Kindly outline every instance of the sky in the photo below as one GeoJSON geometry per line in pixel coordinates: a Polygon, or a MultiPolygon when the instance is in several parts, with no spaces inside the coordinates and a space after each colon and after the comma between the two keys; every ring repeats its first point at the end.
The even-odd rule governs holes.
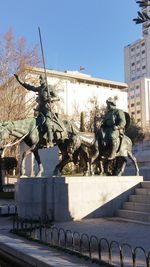
{"type": "Polygon", "coordinates": [[[132,20],[137,16],[137,12],[139,8],[135,0],[42,0],[3,0],[1,3],[0,28],[0,34],[4,34],[11,28],[16,38],[25,37],[28,47],[39,45],[39,52],[41,54],[38,27],[40,27],[44,52],[46,67],[53,70],[64,71],[68,70],[73,71],[78,71],[82,65],[85,68],[82,72],[98,78],[122,82],[124,82],[124,47],[140,38],[142,35],[141,26],[137,25],[132,20]]]}

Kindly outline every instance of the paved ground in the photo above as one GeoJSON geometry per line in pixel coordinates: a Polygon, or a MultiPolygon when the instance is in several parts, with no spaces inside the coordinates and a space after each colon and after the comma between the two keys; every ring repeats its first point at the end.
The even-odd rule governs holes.
{"type": "Polygon", "coordinates": [[[81,233],[87,233],[89,236],[94,235],[98,237],[98,238],[102,238],[102,237],[106,238],[110,241],[114,240],[119,242],[120,244],[127,243],[131,245],[134,248],[138,246],[142,246],[147,252],[150,251],[150,225],[147,225],[129,222],[124,222],[116,218],[117,219],[111,218],[104,218],[106,219],[100,218],[102,219],[89,219],[73,222],[55,223],[56,227],[61,227],[65,229],[68,229],[73,231],[77,231],[81,233]]]}

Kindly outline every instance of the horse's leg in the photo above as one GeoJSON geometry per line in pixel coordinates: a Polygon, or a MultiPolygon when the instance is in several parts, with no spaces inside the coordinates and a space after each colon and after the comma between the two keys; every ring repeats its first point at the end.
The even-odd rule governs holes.
{"type": "Polygon", "coordinates": [[[99,166],[100,170],[98,171],[100,171],[100,175],[103,175],[104,173],[104,167],[103,160],[101,158],[99,161],[99,166]]]}
{"type": "Polygon", "coordinates": [[[29,150],[23,152],[23,153],[20,163],[20,176],[26,176],[25,169],[25,164],[26,158],[29,153],[31,153],[31,152],[30,148],[29,150]]]}
{"type": "Polygon", "coordinates": [[[91,174],[91,166],[88,151],[87,153],[87,148],[82,148],[82,146],[80,151],[81,159],[85,161],[85,169],[83,175],[87,176],[91,174]]]}
{"type": "Polygon", "coordinates": [[[25,169],[25,163],[27,155],[28,155],[35,149],[35,145],[34,145],[25,151],[23,153],[20,164],[20,176],[26,176],[25,169]]]}
{"type": "Polygon", "coordinates": [[[116,173],[117,176],[121,176],[124,172],[126,166],[127,160],[123,157],[121,157],[119,162],[119,158],[117,159],[116,157],[116,170],[120,170],[117,172],[116,173]]]}
{"type": "Polygon", "coordinates": [[[72,161],[70,157],[68,156],[70,155],[66,155],[66,156],[62,158],[62,159],[56,166],[53,172],[53,175],[56,176],[60,176],[61,174],[61,172],[65,165],[72,161]]]}
{"type": "Polygon", "coordinates": [[[38,171],[36,175],[38,177],[42,176],[44,170],[43,167],[39,154],[38,149],[36,148],[33,150],[32,151],[35,157],[35,159],[38,165],[38,171]]]}
{"type": "Polygon", "coordinates": [[[98,159],[99,155],[99,150],[98,141],[95,141],[94,145],[91,147],[92,151],[91,155],[92,154],[90,161],[90,171],[91,175],[94,175],[94,164],[96,164],[96,160],[98,159]]]}
{"type": "Polygon", "coordinates": [[[133,163],[135,167],[137,177],[138,175],[139,177],[139,169],[136,158],[132,153],[131,151],[128,151],[128,155],[131,160],[133,163]]]}

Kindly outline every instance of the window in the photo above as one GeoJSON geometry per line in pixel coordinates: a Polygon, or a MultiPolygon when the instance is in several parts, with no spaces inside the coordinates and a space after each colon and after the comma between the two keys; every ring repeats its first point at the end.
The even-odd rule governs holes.
{"type": "Polygon", "coordinates": [[[140,98],[140,93],[136,94],[137,99],[139,96],[140,98]]]}
{"type": "Polygon", "coordinates": [[[142,112],[139,110],[137,110],[137,114],[140,114],[142,112]]]}
{"type": "Polygon", "coordinates": [[[136,105],[140,105],[140,102],[137,102],[136,105]]]}
{"type": "Polygon", "coordinates": [[[145,69],[145,65],[141,67],[143,68],[141,69],[145,69]]]}
{"type": "Polygon", "coordinates": [[[145,54],[145,50],[144,51],[143,49],[142,54],[145,54]]]}
{"type": "Polygon", "coordinates": [[[132,102],[131,107],[134,107],[134,104],[132,102]]]}

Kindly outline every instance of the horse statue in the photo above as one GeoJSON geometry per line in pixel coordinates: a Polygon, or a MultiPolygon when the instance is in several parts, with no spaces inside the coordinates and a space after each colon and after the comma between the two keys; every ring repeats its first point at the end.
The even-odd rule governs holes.
{"type": "MultiPolygon", "coordinates": [[[[62,159],[59,164],[55,167],[54,175],[60,175],[62,170],[67,163],[71,162],[78,163],[80,158],[85,164],[84,175],[94,175],[96,168],[99,174],[114,175],[122,175],[124,171],[127,162],[126,158],[129,157],[132,161],[135,167],[136,175],[139,175],[139,170],[137,162],[135,157],[132,152],[132,142],[128,136],[124,135],[122,139],[118,144],[118,147],[115,159],[111,160],[107,160],[109,153],[109,145],[105,143],[101,129],[100,130],[98,135],[95,135],[95,133],[83,133],[78,131],[72,122],[63,121],[64,125],[65,133],[61,131],[56,123],[53,138],[54,145],[58,145],[62,155],[62,159]]],[[[24,141],[29,148],[23,154],[20,165],[20,173],[23,177],[25,174],[25,160],[27,155],[32,152],[34,155],[38,165],[38,172],[35,176],[41,176],[43,172],[43,167],[38,151],[46,146],[46,130],[44,127],[44,118],[38,118],[29,118],[22,120],[2,122],[0,124],[0,150],[5,146],[5,141],[11,136],[17,138],[19,142],[24,141]]]]}
{"type": "Polygon", "coordinates": [[[66,164],[72,162],[76,164],[82,161],[83,169],[83,175],[94,175],[93,166],[93,164],[98,157],[99,156],[99,152],[98,143],[95,139],[93,133],[83,132],[79,132],[78,130],[78,132],[71,134],[69,138],[64,143],[59,145],[59,149],[61,150],[62,154],[62,159],[56,166],[54,171],[54,175],[59,175],[62,171],[66,164]]]}
{"type": "MultiPolygon", "coordinates": [[[[21,120],[11,121],[1,122],[0,125],[0,149],[14,145],[19,142],[25,142],[25,144],[29,147],[23,154],[20,164],[20,175],[25,176],[25,160],[28,154],[32,152],[38,165],[38,172],[35,176],[41,176],[43,172],[43,166],[39,155],[38,150],[43,148],[46,147],[46,142],[47,135],[46,130],[44,126],[44,118],[38,118],[40,117],[36,118],[29,118],[21,120]],[[6,141],[7,140],[11,138],[9,137],[13,137],[18,140],[16,142],[16,140],[9,144],[5,145],[6,141]]],[[[67,121],[63,121],[64,125],[64,129],[66,129],[65,133],[62,133],[62,128],[61,131],[59,127],[56,123],[55,127],[54,136],[54,140],[53,138],[54,145],[58,145],[58,146],[62,152],[63,153],[64,148],[67,147],[67,140],[69,137],[69,135],[74,133],[75,129],[73,125],[73,123],[67,121]]]]}
{"type": "Polygon", "coordinates": [[[121,176],[124,172],[128,157],[134,165],[135,169],[135,173],[138,177],[139,173],[139,169],[136,158],[132,152],[132,141],[128,136],[124,135],[118,143],[118,147],[116,152],[116,156],[113,160],[108,160],[109,155],[110,151],[110,145],[104,141],[102,130],[103,129],[99,129],[98,135],[95,135],[95,133],[83,133],[79,132],[71,137],[68,142],[68,148],[66,149],[67,153],[67,162],[65,157],[55,168],[55,173],[61,172],[66,163],[73,161],[75,163],[77,163],[79,154],[81,156],[82,160],[84,160],[86,164],[84,175],[94,175],[95,171],[99,174],[114,175],[121,176]]]}

